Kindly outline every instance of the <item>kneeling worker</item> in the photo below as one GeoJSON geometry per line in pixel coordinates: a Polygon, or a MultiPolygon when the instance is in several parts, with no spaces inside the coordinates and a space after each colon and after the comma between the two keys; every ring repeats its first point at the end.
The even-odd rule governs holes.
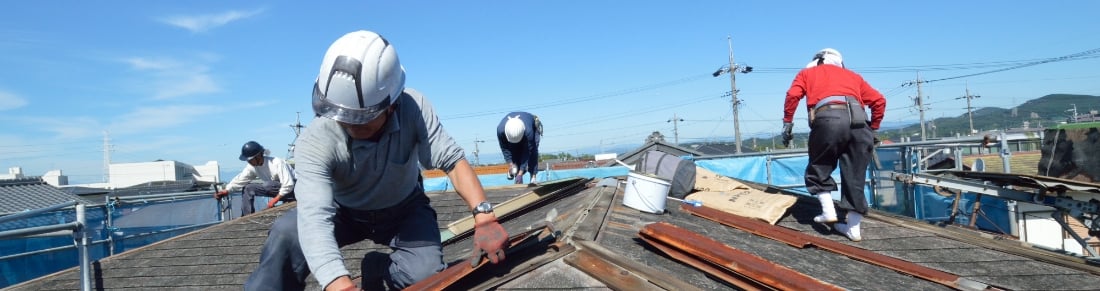
{"type": "Polygon", "coordinates": [[[215,199],[226,196],[231,192],[243,189],[242,200],[241,217],[255,212],[254,205],[255,196],[273,197],[266,206],[269,208],[274,206],[277,202],[292,199],[295,182],[294,174],[288,165],[281,158],[268,156],[269,152],[258,143],[254,141],[249,141],[242,146],[240,160],[248,162],[246,167],[226,185],[226,188],[215,193],[215,199]],[[250,183],[257,178],[263,183],[250,183]]]}

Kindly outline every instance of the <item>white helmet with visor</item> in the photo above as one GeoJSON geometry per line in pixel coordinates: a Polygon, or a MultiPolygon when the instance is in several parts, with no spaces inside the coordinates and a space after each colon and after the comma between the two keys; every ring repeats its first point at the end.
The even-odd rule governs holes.
{"type": "Polygon", "coordinates": [[[347,34],[336,40],[329,48],[324,57],[314,88],[312,104],[315,114],[344,123],[355,124],[365,124],[378,117],[398,98],[404,89],[405,73],[394,48],[390,43],[378,34],[368,31],[356,31],[347,34]]]}

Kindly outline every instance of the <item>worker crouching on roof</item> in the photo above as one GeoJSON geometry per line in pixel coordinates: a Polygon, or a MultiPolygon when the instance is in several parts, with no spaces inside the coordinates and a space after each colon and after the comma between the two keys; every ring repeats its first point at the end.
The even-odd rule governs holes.
{"type": "Polygon", "coordinates": [[[792,139],[793,117],[800,99],[805,97],[810,120],[810,132],[808,144],[809,162],[805,171],[806,190],[818,198],[823,212],[812,219],[818,223],[833,223],[838,221],[833,199],[838,187],[831,175],[839,163],[841,176],[840,191],[842,207],[848,209],[845,223],[834,224],[835,229],[854,241],[861,241],[860,220],[869,211],[864,192],[866,173],[872,154],[876,132],[882,120],[886,102],[883,96],[856,73],[844,67],[841,54],[833,49],[827,48],[818,52],[807,66],[797,74],[787,93],[784,105],[783,126],[784,145],[788,145],[792,139]],[[869,107],[872,113],[869,121],[864,107],[869,107]]]}
{"type": "Polygon", "coordinates": [[[503,249],[507,234],[496,218],[473,169],[465,159],[463,151],[443,128],[432,106],[421,93],[405,87],[405,74],[392,44],[374,32],[358,31],[343,35],[331,45],[324,57],[313,91],[312,103],[316,116],[297,140],[295,153],[296,161],[298,205],[274,222],[261,254],[260,262],[245,284],[245,290],[302,290],[310,272],[326,290],[356,290],[339,248],[366,239],[391,247],[394,252],[379,257],[376,252],[368,253],[362,262],[362,288],[369,289],[385,286],[391,289],[405,288],[444,269],[441,238],[435,212],[423,190],[420,167],[443,170],[471,211],[475,222],[473,239],[474,263],[481,262],[481,254],[487,254],[492,263],[505,259],[503,249]]]}
{"type": "Polygon", "coordinates": [[[523,184],[523,174],[530,173],[530,183],[536,183],[539,161],[539,145],[542,134],[542,125],[537,115],[525,112],[512,112],[505,116],[500,122],[497,128],[497,138],[505,161],[509,166],[508,179],[515,179],[515,184],[523,184]]]}
{"type": "Polygon", "coordinates": [[[254,203],[256,196],[272,197],[266,207],[270,208],[280,201],[287,201],[294,200],[294,194],[295,178],[291,169],[285,161],[277,157],[268,157],[269,151],[255,141],[248,141],[242,147],[239,159],[247,162],[247,166],[227,184],[225,189],[215,192],[215,199],[227,196],[231,192],[243,189],[241,212],[241,217],[255,212],[254,203]],[[250,183],[258,178],[263,183],[250,183]]]}

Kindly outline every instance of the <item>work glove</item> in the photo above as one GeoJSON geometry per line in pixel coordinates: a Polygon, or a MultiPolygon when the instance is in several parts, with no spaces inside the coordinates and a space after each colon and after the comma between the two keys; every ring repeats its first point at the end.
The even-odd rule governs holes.
{"type": "Polygon", "coordinates": [[[277,195],[271,199],[270,200],[267,204],[267,208],[271,208],[275,206],[275,204],[279,202],[281,197],[277,195]]]}
{"type": "Polygon", "coordinates": [[[783,145],[786,147],[790,147],[790,143],[793,139],[793,132],[792,134],[793,127],[793,123],[787,122],[783,124],[783,132],[782,130],[783,145]]]}
{"type": "Polygon", "coordinates": [[[510,180],[514,179],[518,171],[518,168],[514,165],[512,165],[509,170],[508,174],[507,179],[510,180]]]}
{"type": "Polygon", "coordinates": [[[217,190],[219,191],[215,191],[214,196],[215,199],[220,199],[226,196],[230,193],[226,190],[217,190]]]}
{"type": "Polygon", "coordinates": [[[504,247],[508,239],[508,235],[500,223],[495,219],[481,223],[475,226],[473,238],[474,244],[474,250],[470,261],[472,267],[476,267],[481,264],[482,257],[487,255],[490,261],[495,264],[505,259],[505,254],[504,247]]]}
{"type": "Polygon", "coordinates": [[[877,130],[872,130],[873,140],[873,145],[876,146],[880,145],[881,143],[881,142],[877,135],[877,130]]]}

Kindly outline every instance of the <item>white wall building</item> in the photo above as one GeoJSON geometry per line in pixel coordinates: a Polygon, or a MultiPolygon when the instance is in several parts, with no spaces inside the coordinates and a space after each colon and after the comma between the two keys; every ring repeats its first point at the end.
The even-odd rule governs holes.
{"type": "Polygon", "coordinates": [[[133,186],[150,182],[169,181],[185,181],[192,180],[213,182],[216,178],[221,181],[218,176],[218,165],[216,161],[211,161],[201,166],[194,166],[184,163],[176,161],[163,161],[111,164],[109,167],[109,188],[121,188],[133,186]]]}

